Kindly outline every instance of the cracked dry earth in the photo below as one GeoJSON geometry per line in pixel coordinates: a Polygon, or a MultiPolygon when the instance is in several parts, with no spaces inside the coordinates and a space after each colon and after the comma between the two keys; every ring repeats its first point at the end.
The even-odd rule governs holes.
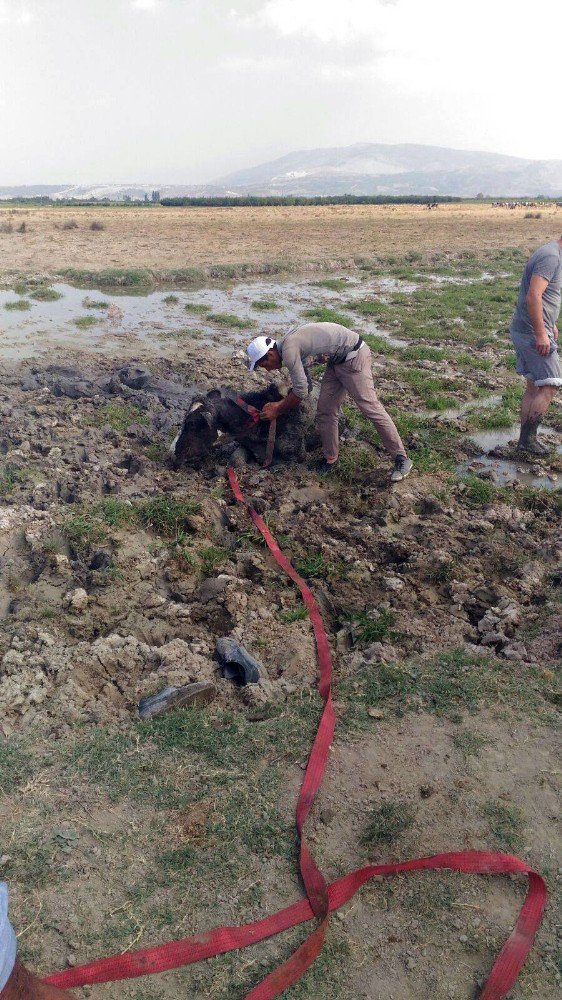
{"type": "MultiPolygon", "coordinates": [[[[352,441],[345,446],[375,457],[368,469],[359,460],[346,481],[320,483],[306,463],[263,470],[241,457],[241,482],[317,595],[334,645],[339,728],[328,775],[311,823],[312,840],[330,878],[366,861],[452,849],[510,846],[543,871],[554,889],[557,875],[555,677],[561,659],[561,526],[553,502],[527,507],[498,496],[479,506],[468,502],[466,484],[448,473],[417,473],[390,490],[385,456],[371,446],[352,441]],[[407,805],[415,820],[369,848],[363,837],[369,813],[386,801],[407,805]]],[[[27,361],[0,376],[2,476],[0,610],[0,748],[52,746],[63,758],[86,733],[126,733],[133,746],[137,703],[165,686],[204,681],[213,686],[213,703],[203,711],[218,734],[233,716],[255,732],[281,718],[295,728],[295,748],[272,746],[251,759],[257,775],[275,766],[282,772],[261,817],[268,824],[273,810],[288,839],[308,741],[303,705],[316,717],[314,643],[296,594],[256,538],[245,511],[234,504],[225,479],[227,447],[197,469],[172,470],[165,450],[182,420],[186,400],[165,406],[153,394],[121,388],[111,396],[97,391],[75,398],[57,392],[57,370],[27,361]],[[265,667],[259,684],[238,689],[221,676],[213,653],[222,635],[241,641],[265,667]],[[179,503],[172,526],[146,504],[179,503]]],[[[14,910],[22,927],[41,913],[24,941],[32,962],[46,970],[218,924],[256,918],[297,897],[293,858],[251,841],[238,868],[225,874],[219,896],[212,862],[204,874],[187,851],[181,877],[198,874],[190,912],[172,882],[140,895],[163,850],[222,850],[210,818],[221,814],[211,771],[201,774],[197,748],[172,761],[198,789],[179,818],[177,806],[110,790],[74,774],[72,801],[44,760],[20,792],[2,784],[0,861],[14,886],[14,910]],[[53,872],[29,900],[24,862],[10,869],[15,839],[48,842],[53,872]],[[118,911],[135,915],[125,927],[114,925],[118,911]]],[[[326,956],[317,973],[291,992],[293,997],[454,998],[473,997],[523,898],[520,882],[440,876],[399,879],[367,889],[334,918],[326,956]]],[[[83,990],[92,997],[238,996],[289,949],[287,940],[152,981],[83,990]]],[[[515,996],[554,1000],[559,988],[555,965],[555,908],[552,904],[515,996]]],[[[174,366],[160,359],[157,374],[193,384],[194,362],[174,366]]],[[[86,365],[90,381],[111,376],[119,362],[95,360],[86,365]]],[[[233,785],[240,780],[246,750],[237,743],[232,749],[233,785]]],[[[196,379],[205,388],[216,382],[211,354],[196,379]]],[[[121,766],[109,760],[108,786],[121,766]]],[[[255,809],[251,789],[244,810],[255,809]]]]}

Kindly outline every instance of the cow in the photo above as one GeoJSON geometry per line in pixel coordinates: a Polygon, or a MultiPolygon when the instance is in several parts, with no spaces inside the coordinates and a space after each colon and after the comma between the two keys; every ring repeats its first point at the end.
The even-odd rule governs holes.
{"type": "MultiPolygon", "coordinates": [[[[260,411],[267,402],[278,402],[282,397],[277,384],[271,383],[264,389],[252,392],[238,393],[229,387],[224,386],[196,396],[189,407],[180,430],[170,447],[172,461],[176,469],[183,465],[199,466],[210,453],[215,445],[220,445],[221,439],[234,440],[243,445],[257,461],[264,462],[270,423],[263,420],[254,420],[244,407],[240,405],[240,399],[250,407],[260,411]]],[[[288,412],[277,421],[274,459],[298,461],[303,459],[307,450],[316,445],[316,433],[313,425],[315,406],[308,405],[297,411],[288,412]]]]}

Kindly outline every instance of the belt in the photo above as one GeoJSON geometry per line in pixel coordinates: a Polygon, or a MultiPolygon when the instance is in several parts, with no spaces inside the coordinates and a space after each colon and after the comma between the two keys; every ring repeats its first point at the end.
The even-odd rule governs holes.
{"type": "Polygon", "coordinates": [[[344,363],[354,358],[358,353],[363,346],[366,344],[360,336],[356,344],[348,354],[346,355],[344,363]]]}

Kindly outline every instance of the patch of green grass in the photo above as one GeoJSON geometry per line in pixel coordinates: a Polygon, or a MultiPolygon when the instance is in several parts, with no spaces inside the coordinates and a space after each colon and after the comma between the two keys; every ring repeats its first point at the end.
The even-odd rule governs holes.
{"type": "Polygon", "coordinates": [[[179,298],[175,294],[171,293],[163,297],[163,302],[167,305],[177,305],[179,302],[179,298]]]}
{"type": "Polygon", "coordinates": [[[62,294],[51,287],[45,286],[38,286],[30,293],[30,297],[38,301],[45,302],[49,302],[58,300],[63,297],[62,294]]]}
{"type": "Polygon", "coordinates": [[[105,526],[93,513],[78,513],[62,522],[62,533],[73,551],[79,556],[83,556],[92,546],[105,540],[108,531],[105,526]]]}
{"type": "Polygon", "coordinates": [[[88,309],[93,309],[104,310],[109,308],[110,304],[107,300],[101,300],[95,299],[87,295],[82,301],[83,308],[88,309]]]}
{"type": "Polygon", "coordinates": [[[322,322],[335,323],[350,328],[349,318],[343,314],[325,307],[317,307],[305,311],[303,315],[307,318],[316,322],[322,322]]]}
{"type": "Polygon", "coordinates": [[[461,501],[467,506],[474,508],[491,505],[496,496],[497,489],[490,480],[485,480],[473,475],[466,475],[462,480],[465,487],[461,495],[461,501]]]}
{"type": "Polygon", "coordinates": [[[520,408],[523,390],[521,386],[515,385],[510,387],[503,392],[501,402],[497,407],[477,410],[468,415],[468,422],[472,428],[483,429],[494,429],[509,428],[516,422],[520,408]]]}
{"type": "Polygon", "coordinates": [[[5,497],[10,495],[17,484],[25,481],[26,477],[25,471],[11,464],[5,464],[0,470],[0,497],[5,497]]]}
{"type": "Polygon", "coordinates": [[[154,284],[154,279],[151,271],[147,269],[131,268],[124,269],[120,268],[108,268],[97,271],[91,271],[86,269],[68,268],[57,272],[71,282],[83,287],[100,287],[125,288],[133,290],[141,290],[151,288],[154,284]]]}
{"type": "Polygon", "coordinates": [[[140,503],[136,507],[139,518],[142,523],[163,537],[177,539],[180,534],[186,530],[188,517],[200,513],[201,505],[197,502],[178,499],[170,496],[160,496],[140,503]]]}
{"type": "Polygon", "coordinates": [[[144,448],[144,453],[149,460],[161,464],[166,460],[169,450],[168,446],[162,442],[153,442],[144,448]]]}
{"type": "Polygon", "coordinates": [[[280,612],[279,616],[282,621],[286,623],[291,623],[307,619],[308,615],[308,612],[304,604],[295,608],[286,610],[280,612]]]}
{"type": "MultiPolygon", "coordinates": [[[[377,462],[375,454],[370,451],[360,447],[348,446],[340,452],[335,472],[330,474],[336,478],[341,484],[349,484],[361,480],[366,475],[374,470],[377,462]]],[[[369,425],[372,430],[372,437],[366,440],[375,440],[376,433],[369,421],[369,425]]]]}
{"type": "Polygon", "coordinates": [[[6,794],[11,793],[13,789],[20,786],[32,778],[35,769],[32,755],[22,741],[13,738],[9,741],[0,740],[0,792],[6,794]]]}
{"type": "Polygon", "coordinates": [[[27,311],[31,309],[31,303],[26,299],[19,299],[13,302],[11,301],[4,303],[4,308],[9,311],[27,311]]]}
{"type": "Polygon", "coordinates": [[[184,307],[186,311],[196,314],[204,314],[210,312],[210,307],[203,304],[197,303],[186,303],[184,307]]]}
{"type": "Polygon", "coordinates": [[[505,804],[497,800],[491,800],[483,806],[482,815],[488,820],[491,833],[499,847],[504,850],[510,852],[517,850],[521,846],[524,827],[524,820],[521,811],[516,807],[505,804]]]}
{"type": "Polygon", "coordinates": [[[120,528],[125,525],[134,522],[136,515],[136,511],[133,504],[127,503],[112,496],[108,496],[95,506],[93,512],[101,517],[105,523],[114,528],[120,528]]]}
{"type": "Polygon", "coordinates": [[[456,403],[456,396],[441,397],[441,393],[453,393],[456,389],[456,382],[444,376],[434,375],[424,369],[414,368],[405,368],[397,371],[398,376],[409,385],[424,404],[430,409],[445,409],[456,403]],[[435,402],[444,397],[447,401],[447,406],[430,406],[430,402],[435,402]]]}
{"type": "Polygon", "coordinates": [[[143,426],[147,425],[148,421],[146,413],[134,404],[124,404],[110,402],[96,412],[94,422],[96,426],[102,426],[108,424],[113,430],[124,433],[130,425],[135,424],[143,426]]]}
{"type": "Polygon", "coordinates": [[[399,716],[412,711],[424,711],[459,721],[464,711],[474,714],[482,703],[502,702],[522,709],[544,711],[549,697],[548,683],[539,672],[525,665],[525,681],[515,672],[512,664],[489,655],[472,654],[461,647],[422,661],[364,664],[358,672],[338,685],[338,698],[345,699],[348,706],[346,718],[350,725],[362,728],[371,724],[368,715],[368,707],[394,710],[399,716]]]}
{"type": "Polygon", "coordinates": [[[249,318],[242,318],[233,314],[223,313],[210,313],[207,315],[208,320],[222,326],[228,326],[237,329],[246,329],[256,326],[255,321],[249,318]]]}
{"type": "Polygon", "coordinates": [[[225,547],[219,546],[209,546],[199,550],[198,554],[200,559],[202,572],[206,576],[211,576],[221,564],[225,562],[229,555],[229,551],[225,547]]]}
{"type": "Polygon", "coordinates": [[[396,354],[397,348],[392,346],[384,337],[378,335],[368,334],[362,334],[362,338],[364,341],[375,353],[389,356],[396,354]]]}
{"type": "Polygon", "coordinates": [[[311,283],[312,287],[317,287],[336,292],[342,291],[349,287],[349,283],[346,279],[338,278],[329,278],[316,281],[311,283]]]}
{"type": "Polygon", "coordinates": [[[252,308],[261,311],[269,311],[278,309],[279,307],[277,302],[273,300],[256,300],[251,303],[252,308]]]}
{"type": "Polygon", "coordinates": [[[387,321],[393,318],[391,306],[387,303],[380,300],[365,300],[351,301],[345,304],[345,308],[358,313],[363,316],[375,319],[373,320],[387,321]]]}
{"type": "Polygon", "coordinates": [[[452,739],[453,744],[458,751],[467,759],[472,756],[478,756],[483,748],[489,744],[489,740],[477,733],[464,729],[453,734],[452,739]]]}
{"type": "MultiPolygon", "coordinates": [[[[446,283],[442,284],[427,283],[412,293],[395,292],[384,302],[368,299],[355,303],[350,301],[346,307],[381,322],[392,325],[397,335],[410,340],[422,339],[428,341],[452,342],[455,347],[459,341],[480,346],[492,344],[498,346],[497,334],[507,338],[506,332],[517,291],[518,276],[501,277],[497,276],[493,280],[481,281],[471,284],[446,283]]],[[[454,273],[459,273],[455,262],[454,273]]]]}
{"type": "Polygon", "coordinates": [[[196,268],[182,267],[162,271],[158,274],[158,278],[167,285],[176,285],[192,287],[200,286],[205,284],[206,277],[204,271],[196,268]]]}
{"type": "Polygon", "coordinates": [[[363,844],[371,851],[383,844],[391,844],[404,832],[413,826],[415,818],[415,811],[410,804],[404,801],[384,801],[371,810],[369,819],[361,839],[363,844]]]}
{"type": "Polygon", "coordinates": [[[380,612],[364,612],[353,615],[348,619],[351,623],[353,627],[353,633],[357,642],[361,644],[368,644],[381,641],[390,636],[395,619],[394,614],[390,611],[385,609],[380,612]]]}
{"type": "Polygon", "coordinates": [[[75,325],[80,329],[84,330],[90,328],[100,322],[100,317],[93,315],[90,314],[78,317],[74,321],[75,325]]]}
{"type": "Polygon", "coordinates": [[[452,358],[458,367],[465,369],[473,370],[473,369],[486,371],[491,370],[493,366],[493,362],[487,358],[482,358],[473,353],[462,352],[452,358]]]}
{"type": "Polygon", "coordinates": [[[325,578],[329,575],[329,567],[322,553],[316,552],[308,555],[304,556],[296,562],[296,568],[299,574],[308,579],[325,578]]]}
{"type": "Polygon", "coordinates": [[[448,359],[451,355],[446,349],[442,348],[434,347],[423,345],[417,346],[409,346],[403,349],[400,354],[401,359],[411,361],[419,361],[423,360],[436,361],[440,361],[448,359]]]}

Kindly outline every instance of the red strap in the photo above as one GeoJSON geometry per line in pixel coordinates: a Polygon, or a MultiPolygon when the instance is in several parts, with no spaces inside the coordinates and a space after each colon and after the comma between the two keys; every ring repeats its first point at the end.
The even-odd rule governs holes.
{"type": "Polygon", "coordinates": [[[237,405],[245,411],[250,417],[250,427],[255,424],[259,422],[260,418],[260,410],[247,403],[241,396],[238,396],[236,400],[237,405]]]}
{"type": "MultiPolygon", "coordinates": [[[[112,957],[52,975],[46,981],[63,988],[130,978],[173,969],[248,946],[315,918],[320,922],[290,958],[247,995],[246,1000],[273,1000],[299,979],[321,951],[325,935],[329,912],[342,906],[372,877],[393,875],[402,872],[442,869],[479,874],[528,874],[529,880],[528,891],[514,929],[496,960],[479,1000],[501,1000],[512,988],[529,951],[541,919],[547,896],[545,881],[524,862],[514,856],[497,853],[470,851],[448,853],[395,864],[370,865],[349,874],[328,886],[302,837],[303,828],[321,782],[335,726],[335,717],[331,697],[331,659],[328,641],[318,606],[311,591],[281,551],[262,518],[250,507],[250,514],[278,563],[298,586],[309,612],[315,635],[320,666],[319,689],[325,705],[306,771],[297,806],[297,827],[301,841],[300,864],[307,897],[269,917],[240,927],[222,927],[182,940],[112,957]]],[[[228,475],[236,500],[245,503],[234,470],[229,469],[228,475]]]]}

